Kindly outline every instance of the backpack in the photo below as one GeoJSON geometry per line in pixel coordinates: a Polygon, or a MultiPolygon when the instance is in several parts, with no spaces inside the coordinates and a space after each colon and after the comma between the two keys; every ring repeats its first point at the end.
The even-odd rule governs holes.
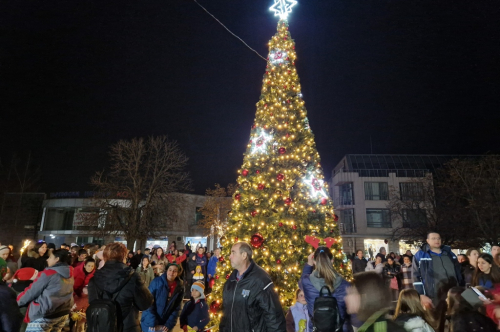
{"type": "Polygon", "coordinates": [[[323,286],[319,292],[319,296],[315,299],[314,303],[313,316],[313,332],[337,332],[342,331],[342,327],[343,323],[341,319],[336,298],[332,296],[330,290],[327,286],[323,286]],[[324,295],[323,291],[325,288],[327,292],[327,295],[324,295]]]}
{"type": "Polygon", "coordinates": [[[130,274],[120,286],[117,291],[113,294],[103,291],[96,286],[97,290],[98,298],[92,301],[86,311],[87,328],[86,332],[119,332],[123,331],[123,319],[120,305],[116,300],[120,292],[129,281],[134,274],[132,270],[130,274]],[[107,299],[103,298],[106,293],[107,299]]]}

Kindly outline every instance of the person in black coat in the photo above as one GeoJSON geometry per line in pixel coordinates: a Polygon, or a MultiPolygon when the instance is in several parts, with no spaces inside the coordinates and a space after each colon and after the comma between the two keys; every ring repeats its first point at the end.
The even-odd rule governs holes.
{"type": "Polygon", "coordinates": [[[356,252],[356,256],[353,258],[352,263],[352,268],[353,274],[364,272],[366,268],[367,262],[367,261],[363,256],[363,251],[358,249],[356,252]]]}
{"type": "Polygon", "coordinates": [[[231,262],[231,266],[235,269],[226,282],[223,291],[223,312],[222,319],[219,326],[219,332],[226,332],[235,331],[242,332],[286,332],[286,322],[283,310],[277,294],[276,293],[271,279],[267,272],[257,265],[252,259],[252,249],[248,243],[244,242],[237,242],[231,249],[231,254],[229,258],[231,262]]]}
{"type": "Polygon", "coordinates": [[[47,244],[42,241],[36,243],[34,247],[28,255],[29,258],[24,261],[21,267],[31,267],[41,272],[47,267],[48,249],[47,244]]]}
{"type": "Polygon", "coordinates": [[[139,317],[139,311],[143,311],[149,308],[153,303],[153,297],[149,290],[145,287],[138,273],[124,263],[128,252],[127,248],[122,243],[112,243],[107,245],[103,253],[105,264],[102,268],[96,271],[88,286],[88,291],[89,303],[99,298],[99,293],[104,292],[114,294],[126,282],[116,299],[121,308],[123,323],[123,332],[141,332],[139,317]]]}
{"type": "Polygon", "coordinates": [[[7,273],[7,265],[6,261],[0,258],[0,324],[0,331],[5,332],[19,332],[23,318],[23,317],[17,304],[16,297],[16,293],[6,285],[3,281],[3,279],[7,273]]]}
{"type": "Polygon", "coordinates": [[[191,295],[191,286],[193,282],[193,276],[195,272],[197,264],[196,259],[196,254],[192,253],[193,254],[190,254],[186,264],[185,279],[185,293],[184,298],[190,299],[191,295]]]}

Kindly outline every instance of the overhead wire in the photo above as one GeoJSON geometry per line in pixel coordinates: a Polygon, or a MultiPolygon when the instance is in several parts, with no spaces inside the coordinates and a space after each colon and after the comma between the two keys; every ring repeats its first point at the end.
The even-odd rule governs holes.
{"type": "Polygon", "coordinates": [[[208,14],[213,18],[223,27],[231,34],[238,39],[248,48],[254,52],[261,58],[265,61],[267,62],[267,59],[260,54],[254,49],[251,47],[244,41],[230,30],[221,22],[212,14],[196,0],[192,0],[199,6],[208,14]]]}

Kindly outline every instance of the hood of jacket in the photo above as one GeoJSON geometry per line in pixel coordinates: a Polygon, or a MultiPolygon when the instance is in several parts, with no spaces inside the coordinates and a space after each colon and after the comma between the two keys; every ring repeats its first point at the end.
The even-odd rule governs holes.
{"type": "Polygon", "coordinates": [[[130,267],[121,262],[111,260],[106,262],[104,266],[100,269],[96,271],[93,278],[99,286],[99,288],[109,293],[115,293],[119,289],[121,285],[134,270],[130,267]]]}
{"type": "MultiPolygon", "coordinates": [[[[310,280],[312,285],[319,291],[320,291],[322,287],[326,285],[325,282],[324,278],[319,277],[319,273],[316,269],[310,276],[310,280]]],[[[339,287],[343,280],[341,276],[336,273],[335,272],[336,277],[334,282],[333,289],[334,290],[339,287]]]]}
{"type": "Polygon", "coordinates": [[[47,267],[46,269],[55,271],[63,278],[67,279],[71,277],[73,277],[73,267],[70,266],[66,264],[60,263],[56,263],[55,265],[51,267],[47,267]]]}
{"type": "Polygon", "coordinates": [[[416,315],[410,314],[402,314],[397,317],[396,321],[399,322],[404,323],[404,327],[405,329],[410,331],[414,329],[423,329],[426,324],[425,320],[421,317],[416,315]]]}

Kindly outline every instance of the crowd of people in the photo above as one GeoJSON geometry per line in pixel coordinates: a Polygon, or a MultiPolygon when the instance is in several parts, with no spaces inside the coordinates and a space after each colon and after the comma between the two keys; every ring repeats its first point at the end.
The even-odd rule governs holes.
{"type": "MultiPolygon", "coordinates": [[[[328,247],[320,246],[308,256],[295,295],[296,301],[285,313],[270,275],[252,259],[253,249],[247,242],[238,242],[232,246],[229,258],[233,272],[227,276],[223,290],[219,331],[300,332],[326,331],[381,332],[427,332],[496,331],[500,323],[500,246],[493,246],[491,253],[483,253],[477,248],[471,248],[457,257],[448,246],[442,246],[439,234],[431,231],[422,247],[414,255],[409,251],[402,255],[381,249],[373,260],[365,260],[362,249],[356,252],[351,261],[353,280],[349,282],[334,268],[332,251],[328,247]],[[335,302],[334,312],[338,318],[321,327],[317,305],[324,296],[324,289],[335,302]]],[[[192,252],[190,246],[179,248],[173,242],[168,249],[159,247],[131,252],[121,243],[111,243],[104,246],[88,245],[83,247],[62,245],[58,250],[53,245],[40,241],[28,246],[18,258],[10,246],[0,246],[0,331],[60,331],[66,326],[75,331],[82,331],[96,323],[91,319],[86,321],[86,314],[99,299],[113,299],[120,308],[119,330],[127,332],[172,331],[177,324],[185,331],[204,331],[209,323],[209,305],[204,297],[210,293],[220,256],[220,248],[209,253],[200,245],[192,252]]]]}

